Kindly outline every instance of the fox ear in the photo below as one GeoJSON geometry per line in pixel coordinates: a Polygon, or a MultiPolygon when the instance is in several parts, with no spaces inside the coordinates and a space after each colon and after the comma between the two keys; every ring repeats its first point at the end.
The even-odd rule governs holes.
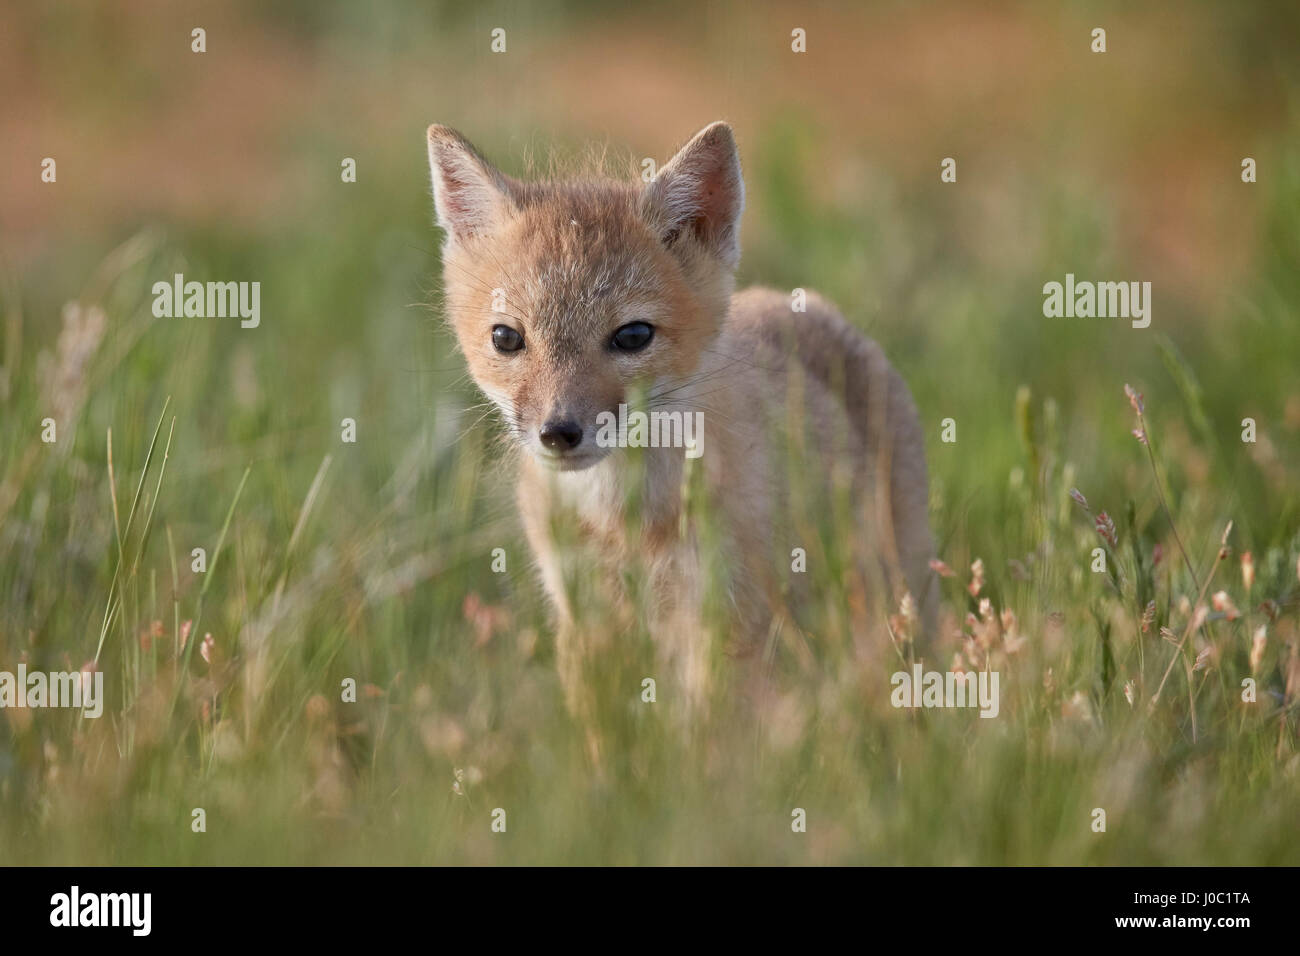
{"type": "Polygon", "coordinates": [[[428,128],[428,149],[437,222],[447,233],[448,241],[461,241],[493,231],[510,211],[512,205],[510,180],[484,159],[466,139],[453,129],[435,124],[428,128]]]}
{"type": "Polygon", "coordinates": [[[723,122],[714,122],[700,131],[661,169],[646,189],[643,197],[647,218],[658,228],[665,245],[672,249],[683,237],[692,237],[734,270],[739,260],[739,223],[744,204],[744,187],[738,152],[731,127],[723,122]]]}

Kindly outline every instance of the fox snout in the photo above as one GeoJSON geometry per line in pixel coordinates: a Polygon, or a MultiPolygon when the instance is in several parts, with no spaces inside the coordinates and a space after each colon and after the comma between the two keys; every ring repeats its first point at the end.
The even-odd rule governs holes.
{"type": "Polygon", "coordinates": [[[577,448],[582,443],[584,428],[571,418],[550,419],[539,428],[538,436],[543,446],[554,452],[563,453],[577,448]]]}
{"type": "Polygon", "coordinates": [[[592,466],[605,457],[612,450],[601,446],[597,439],[597,412],[593,409],[577,409],[570,403],[556,403],[530,427],[526,426],[520,434],[527,449],[544,464],[562,471],[579,470],[592,466]]]}

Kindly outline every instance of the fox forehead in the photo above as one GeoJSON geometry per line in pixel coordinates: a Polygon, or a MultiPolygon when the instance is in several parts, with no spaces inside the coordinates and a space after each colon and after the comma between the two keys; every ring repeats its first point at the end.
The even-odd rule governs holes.
{"type": "MultiPolygon", "coordinates": [[[[590,184],[526,185],[508,224],[495,235],[484,236],[465,250],[479,279],[490,279],[460,291],[472,294],[476,287],[483,296],[498,291],[510,312],[525,308],[528,314],[515,316],[544,331],[554,323],[571,324],[575,319],[604,317],[615,311],[649,306],[665,292],[665,269],[672,269],[638,210],[636,190],[614,183],[590,184]]],[[[451,268],[447,276],[449,285],[459,284],[459,268],[451,268]]]]}

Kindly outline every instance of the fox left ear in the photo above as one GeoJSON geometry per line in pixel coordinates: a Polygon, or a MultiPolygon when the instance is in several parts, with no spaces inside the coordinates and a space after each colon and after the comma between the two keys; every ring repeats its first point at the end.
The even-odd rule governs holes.
{"type": "Polygon", "coordinates": [[[643,207],[646,216],[659,231],[664,244],[672,249],[684,236],[696,240],[733,270],[739,263],[739,223],[744,204],[744,187],[738,152],[731,127],[724,122],[715,122],[701,130],[660,170],[643,194],[643,207]]]}
{"type": "Polygon", "coordinates": [[[447,233],[449,241],[463,241],[492,231],[499,226],[512,207],[511,180],[495,168],[462,136],[451,128],[435,124],[428,129],[428,148],[437,222],[447,233]]]}

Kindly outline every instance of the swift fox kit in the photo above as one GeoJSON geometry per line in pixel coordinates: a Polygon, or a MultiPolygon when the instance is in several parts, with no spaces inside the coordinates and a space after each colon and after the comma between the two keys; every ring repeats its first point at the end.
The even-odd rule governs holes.
{"type": "Polygon", "coordinates": [[[445,232],[443,255],[446,310],[475,382],[499,409],[520,451],[518,508],[557,618],[557,660],[571,708],[580,706],[580,667],[587,635],[566,574],[571,564],[552,533],[558,523],[571,529],[619,587],[619,570],[637,564],[653,597],[646,622],[679,697],[697,706],[706,702],[710,684],[709,638],[700,621],[701,563],[697,531],[682,513],[686,470],[701,467],[706,496],[724,531],[733,644],[762,638],[782,611],[781,579],[799,542],[783,533],[782,513],[793,497],[788,479],[792,453],[801,472],[821,475],[827,489],[847,483],[859,519],[841,532],[862,543],[892,606],[877,608],[878,621],[910,592],[921,639],[934,629],[927,477],[921,430],[909,390],[879,349],[815,294],[796,312],[789,295],[759,288],[733,294],[744,186],[732,129],[719,121],[699,132],[648,184],[599,178],[539,183],[517,181],[494,168],[457,131],[434,124],[427,132],[437,222],[445,232]],[[638,394],[650,410],[701,415],[705,433],[688,447],[672,441],[646,448],[638,462],[636,521],[627,521],[631,456],[601,429],[638,394]]]}

